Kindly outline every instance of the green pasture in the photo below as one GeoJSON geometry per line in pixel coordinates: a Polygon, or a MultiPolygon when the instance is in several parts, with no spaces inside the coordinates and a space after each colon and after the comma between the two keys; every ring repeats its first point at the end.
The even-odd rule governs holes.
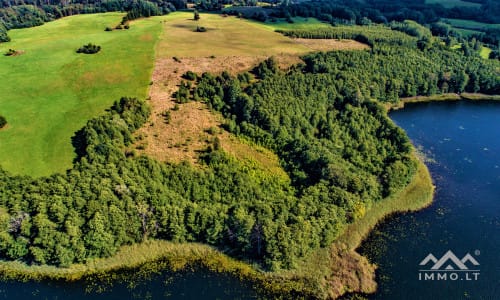
{"type": "Polygon", "coordinates": [[[0,77],[2,81],[0,85],[0,115],[4,115],[8,121],[8,126],[0,131],[0,166],[11,173],[36,176],[48,175],[57,172],[62,172],[71,167],[75,155],[71,140],[75,132],[84,126],[88,120],[102,113],[116,100],[123,96],[146,97],[154,59],[154,46],[161,31],[161,25],[158,17],[133,22],[129,30],[104,31],[106,26],[114,27],[121,20],[123,13],[108,13],[106,14],[80,15],[61,19],[38,27],[8,31],[12,42],[0,44],[0,77]],[[75,53],[76,49],[90,42],[102,46],[100,53],[90,55],[75,53]],[[6,56],[2,54],[11,48],[19,52],[19,56],[6,56]]]}

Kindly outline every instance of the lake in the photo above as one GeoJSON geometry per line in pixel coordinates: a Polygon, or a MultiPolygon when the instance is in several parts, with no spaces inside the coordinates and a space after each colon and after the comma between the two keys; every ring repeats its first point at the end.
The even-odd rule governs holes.
{"type": "Polygon", "coordinates": [[[484,102],[479,103],[463,102],[436,102],[407,105],[404,109],[390,113],[390,117],[405,130],[415,146],[425,155],[436,187],[434,202],[429,208],[415,213],[394,216],[379,225],[358,250],[378,265],[377,278],[380,290],[369,299],[500,299],[500,103],[484,102]],[[469,253],[478,265],[469,260],[465,264],[467,270],[460,269],[456,262],[447,259],[435,270],[431,269],[435,264],[432,260],[423,266],[419,265],[431,252],[438,262],[449,249],[460,261],[469,253]],[[431,270],[422,272],[418,270],[431,270]]]}
{"type": "Polygon", "coordinates": [[[165,272],[161,274],[151,276],[148,280],[135,281],[133,286],[123,283],[116,283],[112,286],[95,286],[78,282],[73,283],[57,282],[29,282],[25,283],[12,281],[0,282],[0,299],[14,299],[18,300],[31,299],[68,299],[77,300],[90,299],[97,300],[154,299],[199,299],[244,300],[257,299],[257,294],[250,284],[243,282],[232,276],[201,270],[195,271],[191,270],[174,273],[165,272]],[[89,292],[90,286],[95,291],[89,292]],[[96,292],[97,288],[102,290],[96,292]]]}
{"type": "MultiPolygon", "coordinates": [[[[391,118],[406,131],[413,142],[427,158],[427,162],[437,188],[434,203],[428,208],[415,213],[394,216],[381,223],[370,235],[359,250],[379,266],[377,273],[379,291],[369,298],[376,299],[500,299],[500,103],[470,103],[466,102],[450,103],[435,103],[409,105],[404,109],[390,113],[391,118]],[[446,261],[439,270],[444,269],[440,274],[447,274],[447,279],[419,280],[419,270],[432,268],[435,263],[431,261],[425,267],[418,264],[431,253],[438,261],[450,249],[460,261],[469,253],[479,265],[475,266],[469,259],[465,264],[468,269],[459,271],[456,262],[446,261]],[[452,273],[457,273],[456,281],[450,278],[452,273]]],[[[229,276],[200,271],[196,272],[182,272],[173,276],[167,273],[153,276],[150,280],[141,281],[132,289],[125,284],[117,284],[103,293],[87,293],[83,283],[64,284],[55,282],[35,283],[0,282],[0,299],[110,299],[257,299],[257,294],[249,285],[229,276]]]]}

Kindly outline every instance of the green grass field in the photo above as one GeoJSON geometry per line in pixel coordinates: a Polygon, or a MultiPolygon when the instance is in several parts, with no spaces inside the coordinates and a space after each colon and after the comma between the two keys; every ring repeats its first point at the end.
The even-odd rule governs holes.
{"type": "Polygon", "coordinates": [[[481,49],[480,54],[481,57],[485,59],[488,59],[490,54],[492,51],[492,49],[483,46],[481,49]]]}
{"type": "Polygon", "coordinates": [[[256,21],[251,21],[252,23],[257,24],[262,27],[272,31],[279,30],[306,30],[325,29],[333,27],[329,23],[322,22],[315,18],[292,17],[293,23],[288,23],[286,20],[282,19],[276,22],[271,22],[269,21],[265,23],[260,22],[256,21]]]}
{"type": "Polygon", "coordinates": [[[443,20],[448,23],[452,26],[456,28],[458,28],[475,31],[483,31],[490,28],[498,29],[500,28],[500,24],[492,24],[479,22],[470,20],[458,19],[444,18],[443,20]]]}
{"type": "Polygon", "coordinates": [[[129,30],[104,31],[104,27],[117,25],[123,14],[117,13],[74,16],[51,22],[39,27],[8,31],[13,41],[0,44],[0,77],[2,81],[0,88],[0,114],[7,118],[8,126],[0,131],[0,165],[5,169],[15,174],[41,176],[63,171],[71,167],[75,155],[71,139],[75,132],[84,126],[87,120],[100,114],[116,100],[123,96],[146,97],[154,59],[154,46],[161,30],[161,25],[158,17],[133,22],[129,30]],[[90,42],[100,45],[103,49],[97,55],[75,54],[76,48],[90,42]],[[3,55],[10,48],[23,52],[21,56],[8,57],[3,55]]]}
{"type": "Polygon", "coordinates": [[[244,56],[286,54],[301,54],[311,51],[306,47],[299,44],[269,28],[264,24],[231,17],[223,17],[217,14],[202,14],[199,21],[193,21],[193,12],[175,12],[161,18],[165,21],[165,33],[158,46],[158,57],[206,57],[211,55],[218,56],[244,56]],[[195,32],[197,26],[206,27],[207,32],[195,32]]]}
{"type": "MultiPolygon", "coordinates": [[[[485,59],[489,59],[489,56],[492,51],[493,50],[487,47],[483,46],[482,47],[479,54],[480,54],[481,57],[485,59]]],[[[453,46],[452,45],[451,49],[456,50],[460,50],[462,48],[462,44],[457,44],[453,46]]]]}
{"type": "Polygon", "coordinates": [[[440,4],[447,8],[458,7],[475,7],[479,8],[482,4],[458,0],[426,0],[427,5],[428,4],[440,4]]]}
{"type": "Polygon", "coordinates": [[[200,21],[194,21],[192,12],[177,12],[165,16],[143,19],[133,22],[130,30],[103,31],[106,26],[114,27],[121,20],[122,14],[115,13],[74,16],[54,21],[39,27],[9,31],[12,42],[0,44],[0,54],[11,48],[20,51],[20,56],[0,56],[0,74],[2,81],[0,88],[0,114],[7,118],[8,126],[0,131],[0,166],[11,173],[39,177],[70,169],[75,155],[70,138],[90,119],[100,114],[116,100],[123,96],[146,98],[155,58],[174,57],[242,56],[301,55],[307,53],[312,49],[273,31],[277,29],[301,29],[331,27],[313,18],[294,18],[293,25],[283,21],[272,23],[261,23],[215,14],[201,14],[200,21]],[[103,49],[97,55],[76,54],[75,49],[90,42],[100,45],[103,49]],[[208,32],[195,32],[197,26],[204,26],[208,32]]]}

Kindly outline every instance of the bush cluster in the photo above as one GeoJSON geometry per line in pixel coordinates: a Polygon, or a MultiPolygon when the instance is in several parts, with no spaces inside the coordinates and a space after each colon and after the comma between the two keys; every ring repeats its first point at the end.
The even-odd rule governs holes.
{"type": "Polygon", "coordinates": [[[85,45],[76,50],[77,53],[92,54],[98,53],[101,49],[101,47],[97,45],[91,44],[93,43],[88,43],[90,44],[85,45]]]}
{"type": "Polygon", "coordinates": [[[0,128],[6,127],[5,126],[7,123],[7,121],[5,117],[1,115],[0,116],[0,128]]]}

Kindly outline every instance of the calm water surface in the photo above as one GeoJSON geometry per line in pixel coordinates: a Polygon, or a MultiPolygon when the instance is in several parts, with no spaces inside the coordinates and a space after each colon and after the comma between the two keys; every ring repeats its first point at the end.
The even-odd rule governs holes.
{"type": "Polygon", "coordinates": [[[201,270],[196,272],[189,271],[172,274],[166,272],[160,275],[153,276],[151,279],[135,282],[133,287],[124,283],[116,284],[99,292],[88,292],[89,286],[79,282],[70,284],[53,282],[30,282],[26,283],[14,282],[0,282],[0,299],[22,300],[27,299],[68,299],[75,300],[90,299],[94,300],[159,299],[203,299],[238,300],[257,299],[257,295],[250,285],[230,276],[201,270]]]}
{"type": "MultiPolygon", "coordinates": [[[[391,113],[390,117],[407,132],[415,145],[420,148],[431,162],[427,162],[436,186],[436,193],[432,206],[416,213],[396,216],[379,225],[364,243],[360,250],[379,266],[377,277],[379,284],[379,292],[370,299],[500,299],[500,102],[495,103],[485,102],[480,103],[460,102],[458,103],[433,103],[408,105],[405,109],[391,113]],[[425,267],[420,267],[419,263],[431,252],[438,260],[450,249],[461,260],[468,252],[481,265],[477,266],[467,263],[468,269],[479,269],[480,273],[477,280],[467,280],[463,272],[457,272],[456,280],[419,280],[419,270],[432,268],[432,261],[425,267]]],[[[451,262],[447,262],[443,267],[450,266],[457,270],[459,268],[451,262]]],[[[474,279],[474,275],[469,273],[470,279],[474,279]]],[[[449,276],[452,271],[446,271],[449,276]]]]}

